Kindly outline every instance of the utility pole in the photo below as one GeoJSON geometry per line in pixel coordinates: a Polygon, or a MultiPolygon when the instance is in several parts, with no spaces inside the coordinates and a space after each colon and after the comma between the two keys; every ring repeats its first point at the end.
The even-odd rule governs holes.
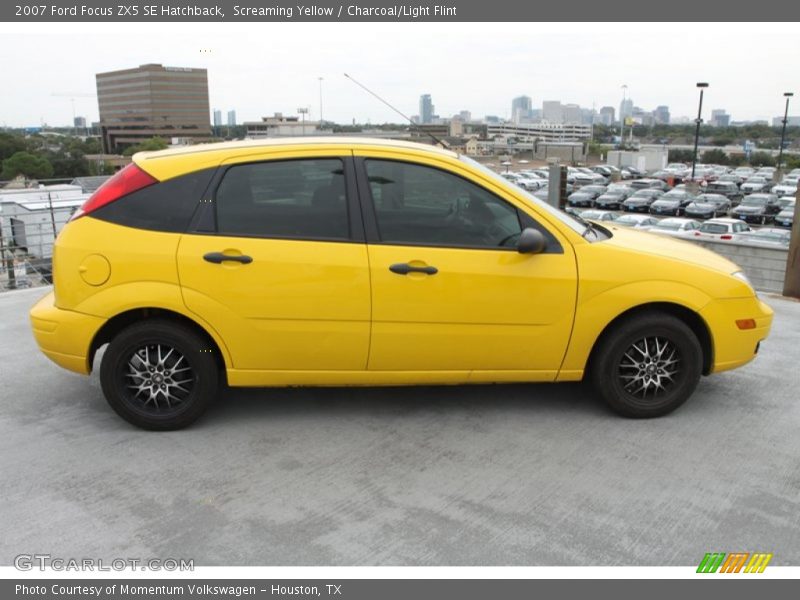
{"type": "Polygon", "coordinates": [[[696,129],[693,154],[691,178],[692,184],[694,184],[695,172],[699,139],[700,128],[702,121],[701,115],[702,111],[703,97],[704,89],[710,85],[705,82],[700,82],[695,85],[700,91],[698,114],[696,121],[696,129]]]}
{"type": "Polygon", "coordinates": [[[781,174],[782,168],[782,157],[785,139],[785,135],[788,121],[788,111],[790,98],[793,96],[793,92],[785,92],[784,95],[786,98],[785,109],[785,113],[784,117],[782,121],[782,127],[781,144],[780,142],[778,161],[777,168],[777,172],[781,174]]]}
{"type": "Polygon", "coordinates": [[[788,253],[784,282],[783,295],[796,298],[800,298],[800,224],[797,223],[800,219],[800,188],[799,187],[795,195],[796,201],[795,200],[794,216],[788,253]]]}

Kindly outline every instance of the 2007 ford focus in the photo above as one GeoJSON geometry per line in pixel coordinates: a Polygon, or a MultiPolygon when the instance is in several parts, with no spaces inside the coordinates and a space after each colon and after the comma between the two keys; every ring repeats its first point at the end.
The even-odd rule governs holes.
{"type": "Polygon", "coordinates": [[[132,163],[99,188],[60,233],[54,249],[54,290],[30,310],[34,335],[43,352],[59,366],[88,375],[99,348],[108,345],[99,367],[103,391],[112,408],[131,423],[150,429],[180,429],[200,417],[221,386],[390,385],[576,381],[587,377],[612,409],[629,417],[654,417],[673,411],[692,394],[701,376],[739,367],[753,359],[773,317],[736,265],[700,247],[622,228],[587,224],[546,205],[470,159],[445,150],[410,143],[338,138],[308,138],[204,145],[135,155],[132,163]]]}

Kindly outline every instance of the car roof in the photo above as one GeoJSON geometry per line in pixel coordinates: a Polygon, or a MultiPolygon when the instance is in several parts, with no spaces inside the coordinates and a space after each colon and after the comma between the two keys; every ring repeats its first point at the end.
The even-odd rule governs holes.
{"type": "Polygon", "coordinates": [[[405,141],[344,136],[305,136],[199,144],[149,152],[140,152],[133,155],[133,162],[160,180],[196,170],[211,167],[232,159],[243,160],[250,155],[256,156],[263,153],[297,150],[314,147],[331,149],[341,146],[343,150],[392,150],[456,160],[459,156],[456,152],[431,145],[405,141]]]}

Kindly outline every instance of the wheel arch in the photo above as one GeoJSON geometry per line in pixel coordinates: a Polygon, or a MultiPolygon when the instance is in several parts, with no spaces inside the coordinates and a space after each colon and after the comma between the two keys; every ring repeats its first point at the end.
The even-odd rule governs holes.
{"type": "Polygon", "coordinates": [[[668,314],[681,320],[693,331],[701,346],[703,359],[702,370],[702,375],[708,375],[711,371],[714,356],[713,339],[708,325],[700,314],[680,304],[672,302],[651,302],[632,307],[621,313],[608,323],[596,338],[589,355],[584,373],[584,378],[591,370],[592,363],[597,349],[601,347],[603,341],[622,323],[638,315],[649,312],[660,312],[668,314]]]}
{"type": "Polygon", "coordinates": [[[90,345],[87,360],[90,373],[93,368],[95,355],[100,348],[113,340],[116,335],[131,324],[150,319],[159,319],[181,324],[191,328],[207,340],[222,374],[226,373],[226,366],[227,356],[212,334],[204,327],[196,321],[181,313],[168,309],[152,307],[141,307],[127,310],[116,315],[107,320],[94,336],[90,345]]]}

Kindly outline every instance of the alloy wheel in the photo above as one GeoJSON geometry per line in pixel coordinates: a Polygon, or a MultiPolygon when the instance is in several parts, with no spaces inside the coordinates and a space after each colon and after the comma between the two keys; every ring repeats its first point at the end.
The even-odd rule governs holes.
{"type": "Polygon", "coordinates": [[[632,344],[624,353],[619,363],[617,376],[623,389],[632,396],[643,400],[656,399],[667,393],[676,384],[681,372],[681,358],[677,346],[667,338],[659,336],[652,336],[642,338],[632,344]]]}
{"type": "Polygon", "coordinates": [[[143,345],[133,351],[127,360],[124,374],[126,387],[129,391],[128,401],[140,410],[159,413],[179,408],[192,393],[196,378],[193,369],[184,356],[175,347],[161,343],[143,345]]]}

